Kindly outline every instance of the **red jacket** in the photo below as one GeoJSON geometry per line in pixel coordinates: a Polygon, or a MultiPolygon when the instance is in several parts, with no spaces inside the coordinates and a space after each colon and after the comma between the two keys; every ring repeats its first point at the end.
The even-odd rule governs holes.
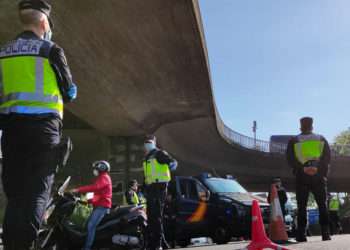
{"type": "Polygon", "coordinates": [[[78,192],[81,193],[93,192],[94,194],[93,198],[91,202],[94,207],[98,207],[98,206],[107,208],[111,208],[112,204],[112,182],[110,177],[108,173],[101,173],[95,180],[95,182],[91,185],[83,186],[78,188],[78,192]]]}

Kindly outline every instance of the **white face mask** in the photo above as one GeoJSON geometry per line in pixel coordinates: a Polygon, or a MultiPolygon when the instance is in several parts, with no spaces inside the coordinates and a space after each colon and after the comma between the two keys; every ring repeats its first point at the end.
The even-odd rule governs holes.
{"type": "Polygon", "coordinates": [[[156,145],[153,143],[145,143],[144,146],[146,151],[149,152],[155,149],[156,149],[156,145]]]}
{"type": "Polygon", "coordinates": [[[44,35],[43,39],[49,41],[51,41],[52,37],[52,33],[51,29],[49,30],[48,31],[44,33],[44,35]]]}
{"type": "Polygon", "coordinates": [[[93,175],[95,176],[99,176],[99,171],[95,169],[93,171],[93,175]]]}

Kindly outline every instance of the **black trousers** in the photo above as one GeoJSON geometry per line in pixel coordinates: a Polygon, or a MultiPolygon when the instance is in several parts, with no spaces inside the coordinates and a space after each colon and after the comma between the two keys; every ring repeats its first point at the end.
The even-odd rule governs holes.
{"type": "Polygon", "coordinates": [[[2,127],[3,131],[1,142],[3,156],[2,179],[4,191],[7,199],[7,204],[3,224],[3,242],[6,250],[24,250],[29,249],[36,238],[41,224],[50,194],[57,163],[56,145],[60,142],[61,124],[61,119],[53,117],[27,117],[11,116],[6,122],[6,126],[2,127]]]}
{"type": "Polygon", "coordinates": [[[296,195],[298,210],[298,232],[305,235],[305,230],[307,223],[307,204],[309,196],[309,192],[312,192],[315,198],[319,211],[319,218],[320,224],[322,228],[328,227],[329,223],[329,218],[327,206],[327,183],[326,179],[318,175],[312,176],[308,176],[304,174],[301,176],[297,176],[296,181],[296,195]]]}
{"type": "Polygon", "coordinates": [[[154,183],[146,187],[147,208],[148,226],[149,244],[151,250],[154,249],[159,248],[162,244],[163,237],[164,233],[163,226],[163,213],[165,201],[167,193],[167,183],[154,183]]]}
{"type": "Polygon", "coordinates": [[[338,211],[329,211],[330,223],[330,230],[331,234],[339,233],[339,232],[341,229],[340,221],[338,211]]]}

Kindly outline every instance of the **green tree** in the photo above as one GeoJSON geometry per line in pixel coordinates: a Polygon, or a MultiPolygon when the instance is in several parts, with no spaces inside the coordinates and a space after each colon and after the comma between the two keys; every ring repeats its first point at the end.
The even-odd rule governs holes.
{"type": "Polygon", "coordinates": [[[348,129],[342,132],[338,135],[335,137],[334,150],[337,154],[342,155],[350,155],[350,126],[348,129]]]}

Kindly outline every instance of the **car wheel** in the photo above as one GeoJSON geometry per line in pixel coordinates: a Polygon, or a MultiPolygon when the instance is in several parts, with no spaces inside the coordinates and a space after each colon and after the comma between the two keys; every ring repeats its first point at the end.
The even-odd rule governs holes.
{"type": "Polygon", "coordinates": [[[219,244],[225,244],[229,242],[231,238],[231,235],[228,229],[224,227],[217,227],[213,233],[212,238],[214,243],[219,244]]]}

